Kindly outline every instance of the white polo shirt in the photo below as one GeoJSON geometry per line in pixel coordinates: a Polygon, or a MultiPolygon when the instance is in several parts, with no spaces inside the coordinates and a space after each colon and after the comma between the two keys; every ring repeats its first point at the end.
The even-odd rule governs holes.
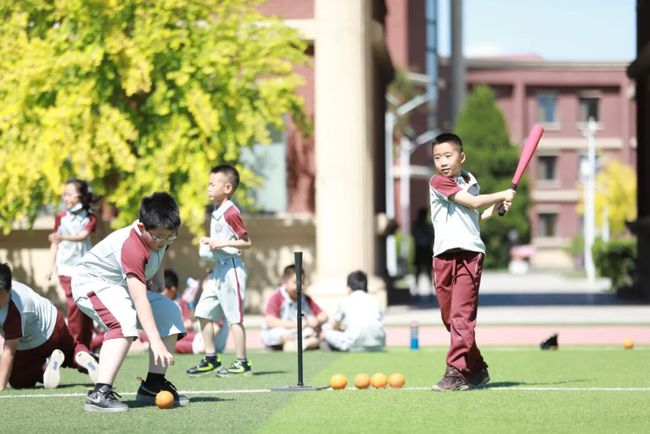
{"type": "Polygon", "coordinates": [[[434,175],[430,181],[430,195],[431,217],[435,233],[433,255],[436,256],[450,249],[457,249],[485,253],[485,246],[480,236],[480,215],[478,210],[468,208],[452,201],[449,197],[462,190],[474,196],[479,195],[480,189],[478,182],[472,174],[464,170],[458,177],[448,177],[438,174],[434,175]]]}
{"type": "MultiPolygon", "coordinates": [[[[56,258],[57,275],[67,276],[71,276],[76,266],[80,261],[83,256],[92,246],[90,236],[82,241],[69,241],[63,240],[59,242],[56,258]]],[[[83,209],[77,212],[65,211],[59,212],[55,217],[55,224],[53,232],[59,235],[77,235],[85,229],[94,234],[96,223],[96,218],[94,214],[90,213],[83,209]]]]}
{"type": "MultiPolygon", "coordinates": [[[[87,279],[88,277],[105,282],[105,289],[114,286],[121,286],[128,289],[126,278],[127,274],[132,274],[143,283],[152,278],[160,267],[166,251],[166,247],[156,250],[150,249],[145,243],[137,226],[138,220],[131,225],[114,231],[101,241],[85,254],[75,272],[77,276],[87,279]]],[[[88,293],[75,284],[75,279],[73,279],[73,292],[75,299],[88,293]]]]}
{"type": "Polygon", "coordinates": [[[0,309],[0,332],[6,340],[20,338],[16,349],[21,351],[36,348],[45,343],[53,333],[56,323],[58,312],[53,304],[27,286],[17,281],[12,281],[12,288],[10,292],[10,301],[0,309]]]}
{"type": "MultiPolygon", "coordinates": [[[[210,227],[210,238],[216,239],[222,241],[227,241],[237,239],[241,239],[247,232],[239,210],[230,200],[226,200],[211,214],[210,227]]],[[[238,259],[241,254],[239,249],[232,247],[226,247],[219,249],[213,250],[206,244],[201,244],[198,255],[202,258],[217,262],[232,258],[238,259]]]]}

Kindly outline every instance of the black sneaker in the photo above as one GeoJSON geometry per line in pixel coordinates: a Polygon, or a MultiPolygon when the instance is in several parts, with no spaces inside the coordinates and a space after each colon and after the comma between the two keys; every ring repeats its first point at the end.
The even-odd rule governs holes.
{"type": "Polygon", "coordinates": [[[444,375],[442,379],[436,384],[432,388],[432,390],[440,392],[455,391],[464,391],[469,389],[470,385],[468,381],[460,371],[453,367],[448,366],[444,375]]]}
{"type": "Polygon", "coordinates": [[[112,387],[104,385],[98,390],[90,391],[87,396],[84,407],[84,411],[95,412],[106,412],[110,413],[115,412],[124,412],[128,411],[128,406],[117,399],[122,397],[114,391],[112,387]]]}
{"type": "Polygon", "coordinates": [[[250,361],[243,362],[237,359],[227,368],[222,368],[216,372],[216,376],[221,377],[227,377],[235,375],[239,375],[248,376],[252,375],[252,370],[250,361]]]}
{"type": "Polygon", "coordinates": [[[136,401],[142,404],[151,405],[155,405],[155,399],[158,392],[165,390],[171,392],[174,397],[174,405],[183,407],[189,404],[190,401],[188,396],[184,395],[179,395],[175,386],[164,377],[161,382],[156,384],[150,384],[145,381],[142,381],[136,395],[136,401]]]}
{"type": "Polygon", "coordinates": [[[204,357],[198,364],[187,369],[186,373],[191,376],[200,376],[209,373],[218,369],[221,365],[221,359],[220,355],[217,355],[216,363],[211,363],[208,359],[204,357]]]}
{"type": "Polygon", "coordinates": [[[483,369],[471,370],[468,381],[471,385],[475,387],[479,387],[485,385],[490,381],[490,377],[487,368],[481,368],[483,369]]]}
{"type": "Polygon", "coordinates": [[[554,334],[540,344],[540,348],[543,350],[549,350],[547,349],[556,350],[559,348],[558,339],[558,334],[554,334]]]}

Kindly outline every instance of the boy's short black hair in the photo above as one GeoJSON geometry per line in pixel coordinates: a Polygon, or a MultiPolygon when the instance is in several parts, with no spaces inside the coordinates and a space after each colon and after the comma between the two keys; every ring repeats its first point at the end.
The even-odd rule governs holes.
{"type": "Polygon", "coordinates": [[[139,219],[146,229],[162,228],[172,230],[177,230],[181,223],[178,206],[176,202],[170,194],[165,192],[156,192],[149,196],[143,198],[141,202],[139,214],[139,219]]]}
{"type": "Polygon", "coordinates": [[[283,272],[282,279],[284,281],[288,280],[290,278],[294,275],[296,274],[296,270],[295,265],[292,264],[285,267],[283,272]]]}
{"type": "Polygon", "coordinates": [[[178,284],[179,280],[178,276],[173,270],[169,269],[165,269],[164,273],[165,289],[169,289],[173,287],[174,287],[178,288],[178,284]]]}
{"type": "Polygon", "coordinates": [[[8,264],[4,263],[0,263],[0,290],[10,291],[12,286],[12,273],[11,269],[8,264]]]}
{"type": "Polygon", "coordinates": [[[362,271],[358,270],[349,274],[347,278],[347,286],[354,290],[361,290],[367,293],[367,284],[368,286],[367,275],[362,271]]]}
{"type": "Polygon", "coordinates": [[[211,173],[215,174],[218,173],[222,173],[229,178],[230,182],[233,187],[233,193],[236,191],[240,181],[239,173],[235,167],[229,164],[222,164],[216,166],[211,169],[211,173]]]}
{"type": "Polygon", "coordinates": [[[454,143],[456,145],[459,152],[463,152],[463,146],[461,138],[457,135],[452,133],[443,133],[438,135],[433,141],[431,147],[431,151],[437,145],[448,142],[454,143]]]}
{"type": "Polygon", "coordinates": [[[232,192],[234,193],[239,185],[239,173],[234,165],[228,164],[219,164],[218,166],[214,166],[210,172],[211,173],[222,173],[227,176],[230,181],[232,185],[232,192]]]}

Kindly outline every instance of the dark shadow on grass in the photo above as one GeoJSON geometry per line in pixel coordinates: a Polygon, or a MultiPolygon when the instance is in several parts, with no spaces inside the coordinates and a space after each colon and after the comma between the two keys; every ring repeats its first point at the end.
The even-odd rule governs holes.
{"type": "Polygon", "coordinates": [[[519,387],[548,386],[565,384],[582,383],[591,381],[587,379],[574,379],[570,380],[551,382],[521,382],[511,381],[491,382],[484,386],[477,388],[477,390],[483,389],[498,388],[519,387]]]}
{"type": "MultiPolygon", "coordinates": [[[[208,396],[203,396],[199,397],[191,397],[190,400],[190,404],[194,403],[203,402],[218,402],[235,401],[235,399],[231,398],[223,398],[208,396]]],[[[220,392],[216,391],[214,392],[217,394],[220,392]]]]}
{"type": "Polygon", "coordinates": [[[276,374],[284,374],[289,372],[290,371],[282,370],[278,370],[274,371],[257,371],[253,372],[253,376],[273,375],[276,374]]]}

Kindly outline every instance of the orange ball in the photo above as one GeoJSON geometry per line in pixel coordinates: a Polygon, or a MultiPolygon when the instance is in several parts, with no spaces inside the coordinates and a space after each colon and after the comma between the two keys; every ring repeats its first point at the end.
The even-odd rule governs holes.
{"type": "Polygon", "coordinates": [[[385,374],[381,373],[375,373],[371,378],[371,382],[372,386],[376,389],[382,389],[386,388],[387,382],[387,378],[385,374]]]}
{"type": "Polygon", "coordinates": [[[370,385],[371,380],[369,375],[365,373],[361,373],[357,375],[356,374],[354,381],[354,383],[357,389],[367,389],[370,385]]]}
{"type": "Polygon", "coordinates": [[[337,390],[344,389],[347,385],[347,379],[344,375],[340,374],[334,374],[330,379],[330,385],[333,389],[337,390]]]}
{"type": "Polygon", "coordinates": [[[634,342],[632,339],[626,338],[628,339],[624,339],[623,344],[624,348],[627,349],[632,349],[634,346],[634,342]]]}
{"type": "Polygon", "coordinates": [[[172,393],[168,391],[165,390],[158,392],[155,398],[155,402],[159,409],[171,409],[174,404],[174,397],[172,393]]]}
{"type": "Polygon", "coordinates": [[[396,389],[402,388],[405,384],[405,377],[400,373],[392,373],[389,377],[388,379],[388,383],[391,388],[396,389]]]}

